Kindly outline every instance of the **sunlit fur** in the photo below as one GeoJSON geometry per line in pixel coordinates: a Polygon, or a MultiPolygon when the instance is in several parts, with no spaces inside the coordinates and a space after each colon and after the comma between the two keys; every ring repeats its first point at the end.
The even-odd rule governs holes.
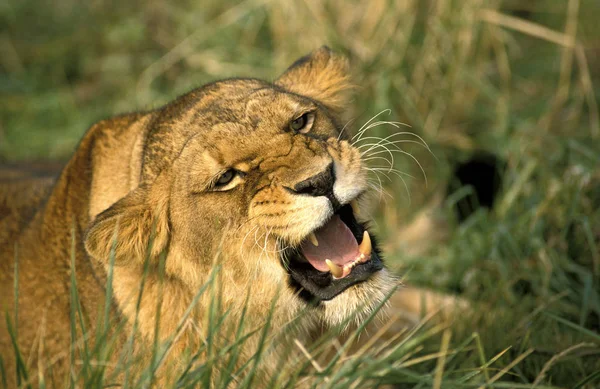
{"type": "MultiPolygon", "coordinates": [[[[308,306],[290,286],[281,250],[297,245],[332,216],[332,204],[324,197],[300,195],[290,190],[294,185],[325,170],[332,163],[336,178],[333,192],[340,204],[346,204],[369,189],[365,157],[342,128],[338,114],[345,108],[345,93],[349,88],[346,59],[324,47],[297,61],[273,84],[253,79],[234,79],[217,82],[193,91],[156,110],[125,115],[99,122],[88,131],[47,197],[32,196],[30,214],[16,213],[0,238],[2,307],[13,313],[14,258],[19,258],[19,344],[26,353],[31,353],[34,365],[44,370],[44,355],[57,356],[52,369],[57,378],[64,376],[71,339],[70,317],[71,253],[74,248],[75,278],[92,343],[99,307],[103,307],[107,276],[113,269],[112,317],[124,316],[131,327],[135,321],[142,345],[153,343],[160,308],[158,335],[161,341],[177,333],[167,364],[177,368],[179,352],[201,346],[209,327],[207,312],[213,294],[205,293],[184,320],[184,315],[199,290],[215,274],[214,286],[221,291],[222,310],[229,312],[222,327],[223,335],[236,326],[244,309],[247,331],[259,328],[269,316],[275,336],[294,322],[294,331],[277,341],[280,345],[264,356],[260,369],[266,374],[273,370],[293,338],[308,344],[313,330],[347,322],[358,323],[375,308],[395,284],[385,270],[316,307],[308,306]],[[294,133],[288,124],[306,111],[314,112],[314,122],[307,133],[294,133]],[[215,188],[218,177],[230,168],[240,172],[226,187],[215,188]],[[146,258],[150,261],[143,296],[137,309],[146,258]],[[43,344],[44,354],[31,351],[43,344]]],[[[251,356],[259,338],[254,335],[243,346],[240,363],[251,356]]],[[[7,350],[11,344],[2,319],[0,347],[7,350]]],[[[14,371],[14,359],[4,360],[7,371],[14,371]]]]}

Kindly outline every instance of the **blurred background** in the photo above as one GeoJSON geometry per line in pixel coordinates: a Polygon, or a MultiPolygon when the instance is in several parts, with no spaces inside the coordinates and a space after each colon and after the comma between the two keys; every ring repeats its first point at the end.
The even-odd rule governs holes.
{"type": "MultiPolygon", "coordinates": [[[[426,333],[418,353],[439,352],[442,332],[453,354],[446,363],[444,377],[467,377],[470,371],[483,369],[488,384],[498,380],[530,388],[531,384],[574,388],[600,386],[600,117],[600,2],[596,0],[371,0],[367,1],[315,0],[280,2],[271,0],[223,1],[5,0],[0,3],[0,163],[54,161],[67,161],[85,130],[97,120],[122,112],[152,109],[204,83],[225,77],[247,76],[273,80],[295,59],[324,44],[348,54],[358,88],[346,118],[354,132],[376,115],[371,123],[380,122],[364,135],[391,137],[380,146],[399,147],[405,154],[395,153],[391,169],[384,160],[372,182],[383,190],[373,203],[375,226],[382,237],[389,265],[409,283],[465,298],[477,309],[426,333]],[[405,123],[396,127],[388,121],[405,123]]],[[[415,367],[426,373],[435,367],[435,360],[426,359],[415,367]]]]}

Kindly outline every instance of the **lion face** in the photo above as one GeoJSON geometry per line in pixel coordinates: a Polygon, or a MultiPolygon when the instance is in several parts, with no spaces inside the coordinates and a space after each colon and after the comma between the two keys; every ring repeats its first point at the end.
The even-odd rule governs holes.
{"type": "Polygon", "coordinates": [[[220,263],[233,301],[236,294],[243,299],[245,287],[253,286],[267,303],[275,292],[283,290],[288,308],[295,312],[310,302],[318,307],[322,319],[330,323],[339,323],[361,305],[368,310],[384,298],[392,284],[384,268],[374,240],[359,217],[358,202],[368,189],[366,171],[361,155],[339,123],[336,115],[340,107],[340,94],[347,86],[344,60],[324,48],[294,64],[275,84],[243,79],[218,82],[183,97],[163,110],[169,112],[149,120],[142,160],[139,187],[96,218],[87,236],[86,247],[95,258],[106,256],[118,219],[117,265],[131,263],[131,256],[141,256],[148,242],[126,243],[140,240],[140,230],[156,231],[151,254],[166,253],[166,272],[193,289],[201,286],[214,263],[220,263]]]}

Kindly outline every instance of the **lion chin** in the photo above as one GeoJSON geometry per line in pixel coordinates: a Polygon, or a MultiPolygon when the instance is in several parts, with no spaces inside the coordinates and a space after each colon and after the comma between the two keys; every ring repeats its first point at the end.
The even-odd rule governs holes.
{"type": "MultiPolygon", "coordinates": [[[[71,334],[86,337],[93,345],[97,322],[102,322],[102,306],[110,307],[115,323],[127,323],[116,345],[126,344],[134,327],[141,347],[177,336],[169,361],[173,368],[180,365],[178,356],[201,346],[211,324],[209,292],[196,299],[198,292],[210,281],[219,286],[221,307],[228,313],[221,326],[224,339],[244,319],[249,330],[262,326],[269,316],[272,329],[281,329],[295,319],[299,324],[292,338],[308,344],[315,329],[339,325],[346,327],[360,323],[380,305],[397,283],[384,267],[380,250],[360,206],[368,192],[367,172],[362,155],[340,123],[350,85],[346,59],[323,46],[297,61],[272,83],[255,79],[229,79],[205,85],[156,110],[124,115],[101,121],[90,128],[57,180],[0,187],[8,196],[0,197],[12,210],[0,232],[0,303],[7,312],[15,312],[14,275],[19,274],[18,314],[19,346],[40,370],[48,366],[43,358],[61,355],[78,341],[71,334]],[[72,286],[76,284],[87,333],[81,334],[82,328],[71,329],[72,286]],[[105,292],[108,279],[113,287],[110,295],[105,292]],[[24,195],[12,201],[18,188],[24,195]],[[44,352],[31,351],[43,344],[44,352]]],[[[55,357],[50,374],[63,379],[65,372],[76,373],[65,358],[55,357]]],[[[241,351],[240,366],[253,354],[259,338],[250,336],[241,351]]],[[[5,351],[14,347],[4,320],[0,322],[0,348],[5,351]]],[[[261,365],[266,373],[277,364],[277,351],[261,365]]],[[[15,371],[15,359],[3,354],[6,371],[15,371]]],[[[289,345],[280,338],[281,348],[289,345]]]]}

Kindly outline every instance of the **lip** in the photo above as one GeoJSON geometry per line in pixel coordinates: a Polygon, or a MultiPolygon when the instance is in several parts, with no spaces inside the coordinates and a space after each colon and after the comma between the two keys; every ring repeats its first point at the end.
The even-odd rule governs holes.
{"type": "MultiPolygon", "coordinates": [[[[298,292],[299,297],[308,303],[316,303],[331,300],[345,291],[352,286],[369,280],[372,275],[383,269],[383,264],[378,246],[375,238],[370,233],[373,249],[369,261],[357,264],[345,278],[334,278],[330,272],[319,271],[310,264],[304,256],[299,248],[288,248],[282,254],[281,259],[283,267],[288,272],[290,287],[298,292]]],[[[355,219],[351,206],[348,204],[341,207],[335,212],[351,231],[359,245],[362,241],[366,227],[355,219]]]]}

